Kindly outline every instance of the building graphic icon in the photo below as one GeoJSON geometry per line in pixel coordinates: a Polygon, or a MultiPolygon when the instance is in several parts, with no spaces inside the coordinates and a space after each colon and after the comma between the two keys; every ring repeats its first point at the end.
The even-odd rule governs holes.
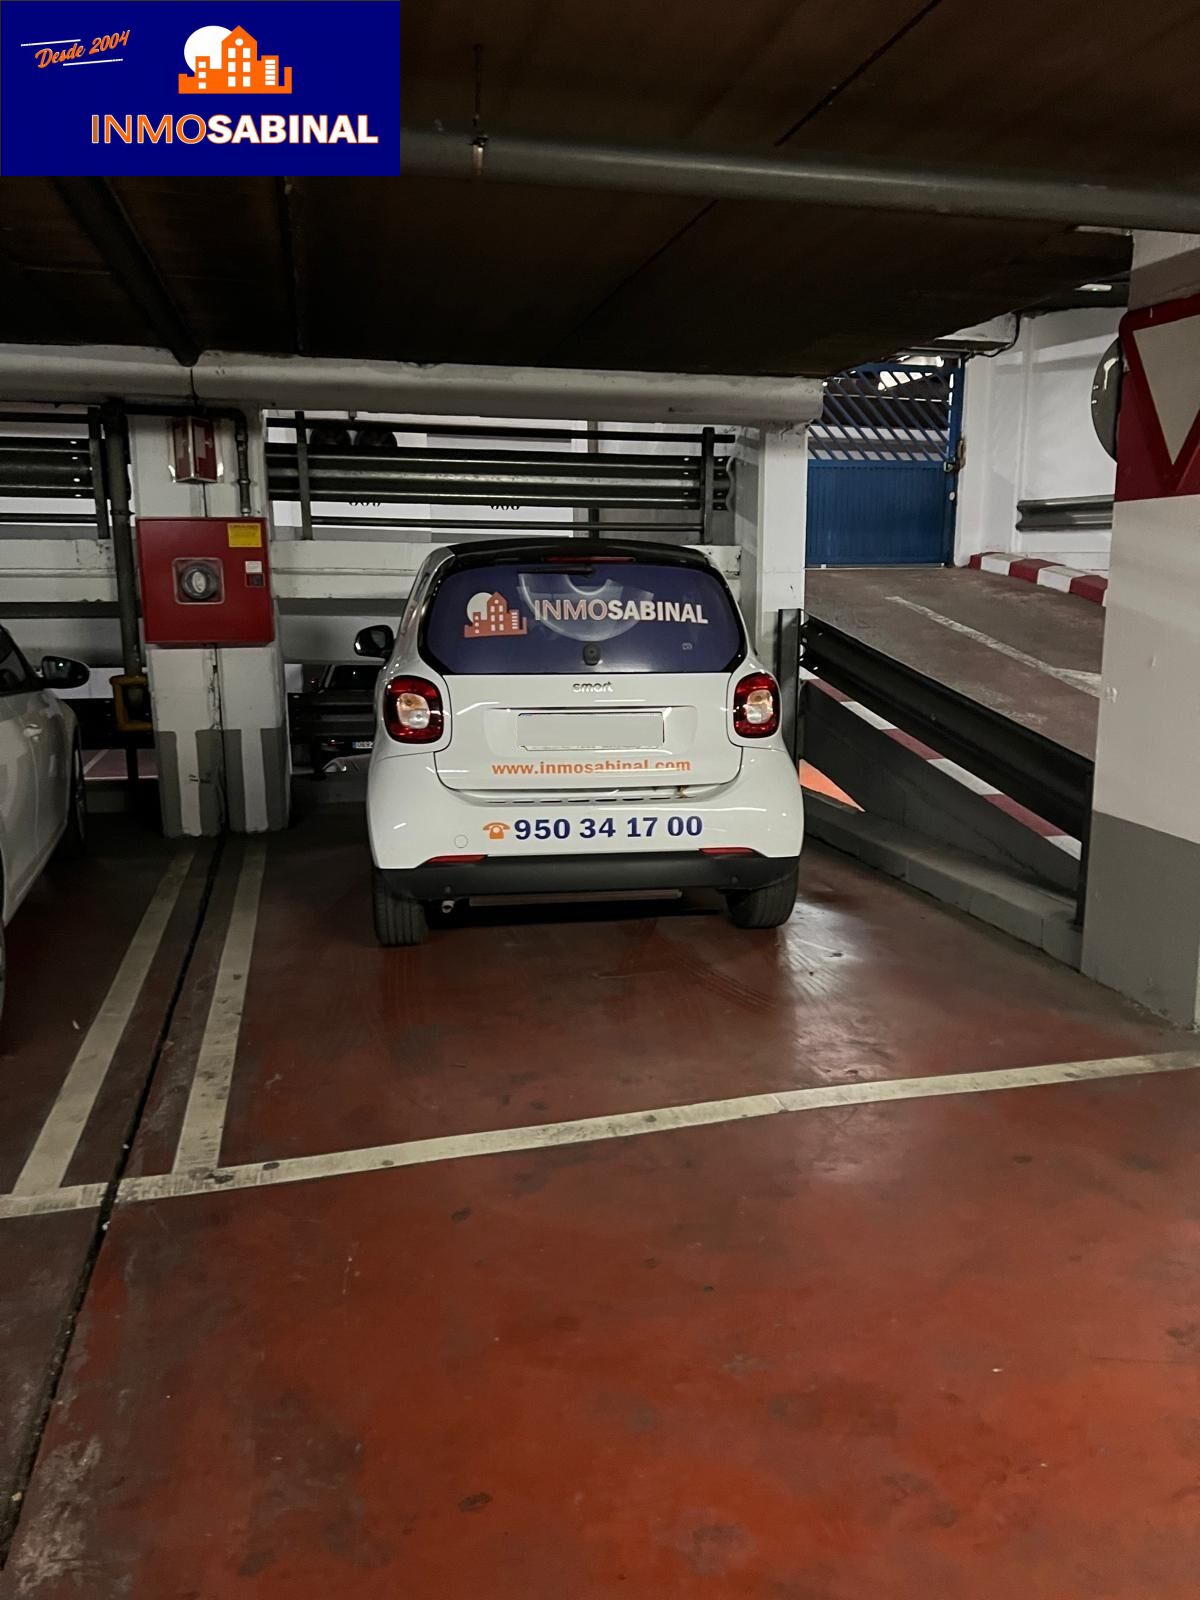
{"type": "Polygon", "coordinates": [[[464,628],[464,637],[470,638],[526,635],[528,630],[528,621],[514,608],[510,608],[505,597],[498,592],[487,595],[476,595],[467,606],[468,623],[464,628]]]}
{"type": "Polygon", "coordinates": [[[259,56],[257,42],[244,28],[236,27],[225,35],[209,54],[197,53],[193,73],[179,73],[178,89],[181,94],[290,94],[292,90],[292,71],[290,67],[281,67],[278,55],[259,56]]]}

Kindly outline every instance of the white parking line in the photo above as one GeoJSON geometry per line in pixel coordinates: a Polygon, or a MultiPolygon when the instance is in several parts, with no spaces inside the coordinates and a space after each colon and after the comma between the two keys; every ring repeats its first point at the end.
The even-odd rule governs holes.
{"type": "Polygon", "coordinates": [[[173,1167],[174,1173],[184,1173],[197,1169],[208,1173],[218,1163],[232,1080],[257,921],[267,844],[257,839],[246,846],[205,1030],[199,1051],[173,1167]]]}
{"type": "Polygon", "coordinates": [[[57,1098],[18,1177],[13,1191],[15,1195],[41,1195],[61,1184],[106,1077],[191,866],[194,852],[186,849],[175,856],[167,868],[133,936],[105,998],[80,1045],[57,1098]]]}
{"type": "MultiPolygon", "coordinates": [[[[696,1103],[633,1113],[411,1141],[342,1152],[233,1166],[208,1172],[176,1172],[125,1179],[119,1188],[120,1201],[132,1203],[268,1187],[438,1162],[624,1138],[785,1114],[925,1098],[935,1098],[1198,1070],[1200,1050],[1178,1052],[914,1078],[861,1081],[696,1103]]],[[[85,1208],[99,1203],[94,1184],[39,1197],[41,1201],[0,1195],[0,1217],[85,1208]]]]}
{"type": "Polygon", "coordinates": [[[103,749],[96,752],[84,765],[83,770],[85,777],[110,753],[108,749],[103,749]]]}
{"type": "Polygon", "coordinates": [[[89,1183],[27,1195],[11,1193],[0,1195],[0,1221],[11,1219],[93,1209],[101,1205],[108,1185],[101,1183],[89,1183]]]}

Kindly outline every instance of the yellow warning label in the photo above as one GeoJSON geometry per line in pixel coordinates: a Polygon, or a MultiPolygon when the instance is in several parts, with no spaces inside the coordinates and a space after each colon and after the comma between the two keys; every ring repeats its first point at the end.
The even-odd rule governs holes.
{"type": "Polygon", "coordinates": [[[262,548],[262,525],[256,522],[229,522],[227,526],[228,544],[230,548],[262,548]]]}

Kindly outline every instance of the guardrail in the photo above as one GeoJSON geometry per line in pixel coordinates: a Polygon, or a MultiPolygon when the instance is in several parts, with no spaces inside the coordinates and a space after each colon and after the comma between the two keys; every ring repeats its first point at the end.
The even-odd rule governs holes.
{"type": "Polygon", "coordinates": [[[804,626],[803,663],[832,685],[1063,830],[1082,842],[1078,902],[1081,916],[1085,890],[1094,762],[877,650],[824,621],[810,616],[804,626]]]}
{"type": "Polygon", "coordinates": [[[1114,501],[1112,496],[1092,496],[1019,501],[1017,505],[1018,517],[1016,527],[1018,532],[1057,532],[1103,530],[1112,528],[1114,501]]]}

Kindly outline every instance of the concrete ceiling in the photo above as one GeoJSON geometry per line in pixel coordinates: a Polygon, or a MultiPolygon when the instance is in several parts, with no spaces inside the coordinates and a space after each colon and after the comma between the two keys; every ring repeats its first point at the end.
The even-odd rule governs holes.
{"type": "MultiPolygon", "coordinates": [[[[125,246],[95,222],[95,196],[81,195],[78,180],[7,179],[0,182],[0,340],[161,344],[171,326],[196,348],[464,362],[821,375],[1009,310],[1062,299],[1079,284],[1125,272],[1130,248],[1123,236],[1050,225],[405,177],[398,179],[121,179],[111,183],[125,246]]],[[[1012,166],[1164,186],[1195,183],[1199,111],[1194,86],[1200,19],[1193,0],[1162,0],[1142,8],[1083,0],[1009,0],[987,27],[977,0],[654,0],[404,0],[401,104],[406,125],[468,127],[479,95],[483,126],[496,133],[979,166],[1012,166]]]]}

